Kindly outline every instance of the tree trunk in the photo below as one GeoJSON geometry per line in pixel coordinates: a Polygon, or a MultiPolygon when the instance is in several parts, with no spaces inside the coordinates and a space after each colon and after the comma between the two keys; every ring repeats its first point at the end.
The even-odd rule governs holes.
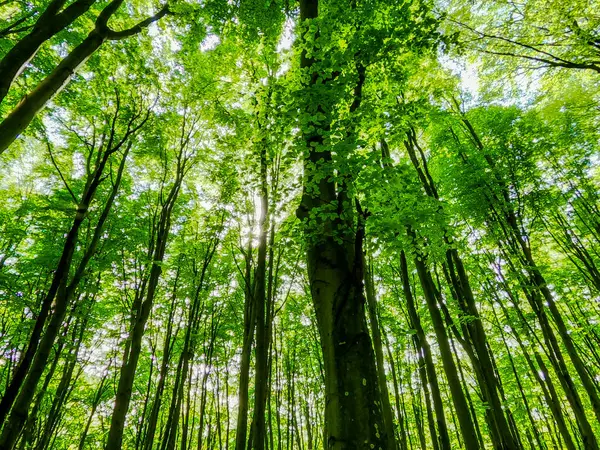
{"type": "MultiPolygon", "coordinates": [[[[467,352],[476,373],[479,386],[485,401],[488,405],[486,416],[490,429],[493,444],[497,450],[509,448],[517,450],[520,446],[514,438],[504,413],[499,393],[501,388],[500,381],[495,375],[492,364],[492,356],[487,345],[487,339],[470,285],[470,281],[458,252],[455,248],[450,247],[446,253],[446,265],[449,284],[453,297],[457,301],[461,315],[468,317],[464,322],[464,343],[470,347],[467,352]]],[[[407,139],[404,143],[414,168],[427,195],[439,202],[439,194],[429,170],[424,152],[418,143],[416,131],[411,127],[407,133],[407,139]]],[[[451,240],[448,230],[444,227],[444,241],[450,246],[451,240]]],[[[439,211],[442,207],[440,202],[439,211]]]]}
{"type": "Polygon", "coordinates": [[[371,333],[375,352],[379,389],[382,405],[382,412],[385,430],[388,437],[388,449],[395,450],[397,446],[395,438],[393,416],[384,364],[384,359],[382,339],[378,317],[375,290],[373,276],[370,265],[365,260],[365,287],[371,333]]]}
{"type": "MultiPolygon", "coordinates": [[[[539,367],[536,367],[530,354],[531,349],[526,348],[520,335],[515,329],[513,335],[519,346],[534,378],[542,389],[546,403],[549,407],[551,411],[560,433],[565,442],[564,445],[569,450],[575,450],[575,446],[572,439],[566,424],[565,417],[553,382],[549,372],[538,351],[532,350],[539,367]],[[541,378],[540,371],[545,374],[545,379],[541,378]]],[[[502,302],[498,302],[503,312],[505,318],[510,322],[510,317],[507,309],[502,302]]]]}
{"type": "Polygon", "coordinates": [[[406,412],[404,406],[404,402],[401,396],[397,371],[396,365],[387,339],[384,340],[391,370],[395,399],[395,404],[397,416],[397,421],[399,425],[398,435],[399,450],[408,450],[407,436],[409,431],[405,428],[406,422],[406,412]]]}
{"type": "Polygon", "coordinates": [[[22,374],[22,382],[20,391],[14,402],[13,408],[0,437],[0,448],[7,450],[12,449],[25,422],[30,404],[63,321],[66,311],[102,235],[104,226],[113,204],[119,188],[129,146],[122,158],[115,183],[98,221],[92,239],[81,260],[69,284],[68,278],[74,251],[77,244],[80,227],[87,215],[91,203],[95,196],[97,188],[103,179],[102,175],[110,156],[117,149],[108,149],[104,151],[97,167],[91,174],[77,211],[73,224],[66,238],[62,255],[49,292],[44,301],[43,306],[49,313],[50,307],[54,299],[54,311],[43,335],[37,342],[36,337],[41,335],[43,325],[34,330],[28,349],[33,348],[31,363],[28,372],[22,374]]]}
{"type": "Polygon", "coordinates": [[[77,46],[40,84],[24,98],[0,124],[0,154],[5,151],[14,140],[25,130],[36,115],[44,108],[48,101],[64,87],[80,65],[84,63],[105,41],[105,37],[94,29],[82,43],[77,46]]]}
{"type": "Polygon", "coordinates": [[[254,408],[251,430],[252,448],[258,450],[263,450],[265,442],[265,411],[267,394],[268,374],[268,360],[270,317],[270,300],[267,295],[266,288],[266,265],[269,229],[269,202],[268,191],[266,142],[262,141],[260,145],[260,171],[261,175],[260,196],[259,238],[258,243],[256,268],[254,280],[254,303],[256,326],[256,343],[255,350],[256,354],[255,371],[254,408]]]}
{"type": "Polygon", "coordinates": [[[256,322],[256,310],[254,303],[253,284],[251,274],[251,253],[252,249],[251,244],[252,239],[250,237],[245,256],[245,272],[244,281],[245,285],[244,322],[244,329],[240,367],[238,401],[238,411],[236,433],[236,443],[235,450],[246,450],[246,443],[248,415],[248,392],[249,384],[252,343],[254,339],[254,330],[256,322]]]}
{"type": "Polygon", "coordinates": [[[76,70],[108,39],[114,40],[124,38],[138,33],[152,23],[161,18],[169,12],[166,6],[155,15],[146,19],[130,29],[118,32],[109,29],[107,23],[109,19],[121,5],[124,0],[112,0],[102,11],[96,20],[95,27],[81,43],[70,52],[48,76],[43,80],[26,96],[22,100],[0,124],[0,156],[15,139],[25,130],[36,115],[43,109],[50,99],[65,87],[76,70]]]}
{"type": "MultiPolygon", "coordinates": [[[[535,262],[527,234],[513,205],[507,181],[496,169],[496,163],[485,151],[483,144],[469,120],[462,114],[461,119],[470,137],[492,171],[492,175],[500,190],[499,194],[492,191],[486,197],[492,218],[500,227],[505,237],[510,243],[509,253],[517,259],[528,276],[528,281],[519,273],[523,271],[518,268],[515,272],[522,280],[525,294],[539,321],[548,348],[555,356],[554,366],[576,416],[585,445],[597,450],[598,443],[565,363],[563,355],[549,320],[552,319],[566,350],[588,396],[597,422],[600,422],[600,398],[596,387],[579,355],[559,309],[543,275],[535,262]],[[546,313],[546,307],[551,314],[546,313]]],[[[466,156],[462,155],[463,161],[468,161],[466,156]]]]}
{"type": "MultiPolygon", "coordinates": [[[[414,261],[426,301],[431,317],[438,343],[444,369],[450,390],[452,399],[464,441],[465,448],[469,450],[474,450],[479,449],[479,445],[475,429],[460,381],[449,343],[449,339],[442,316],[438,308],[437,301],[437,293],[430,273],[425,266],[422,256],[416,256],[414,261]]],[[[408,236],[414,239],[414,235],[410,232],[408,236]]]]}
{"type": "MultiPolygon", "coordinates": [[[[529,421],[537,443],[537,448],[543,449],[544,447],[542,441],[531,412],[531,408],[523,387],[518,371],[514,363],[513,357],[503,329],[503,326],[497,317],[494,305],[492,304],[493,315],[495,320],[509,360],[514,377],[526,410],[529,421]]],[[[569,450],[574,450],[573,448],[569,447],[569,450]]]]}
{"type": "Polygon", "coordinates": [[[59,11],[65,3],[65,0],[53,0],[36,22],[31,32],[18,41],[5,55],[0,62],[0,104],[7,94],[11,85],[15,79],[21,72],[26,64],[33,58],[42,44],[56,34],[66,28],[89,9],[96,0],[77,0],[69,6],[59,13],[59,11]]]}
{"type": "Polygon", "coordinates": [[[172,335],[173,327],[173,320],[176,306],[178,281],[180,272],[180,266],[178,265],[176,272],[170,306],[168,320],[163,347],[163,355],[159,375],[158,383],[154,391],[154,397],[150,414],[147,423],[147,432],[143,441],[143,450],[151,450],[153,446],[160,409],[162,404],[162,400],[171,357],[172,344],[171,340],[177,337],[172,335]]]}
{"type": "MultiPolygon", "coordinates": [[[[359,224],[357,232],[352,231],[355,225],[347,218],[353,216],[354,205],[343,182],[336,187],[332,166],[332,156],[323,139],[323,132],[330,126],[311,111],[321,108],[322,97],[317,95],[328,83],[319,81],[319,73],[314,73],[316,60],[308,57],[305,49],[301,56],[301,67],[312,76],[306,88],[309,107],[305,111],[309,124],[303,130],[307,151],[304,166],[304,187],[302,201],[297,213],[304,222],[306,241],[306,255],[309,284],[317,319],[325,368],[325,425],[328,439],[323,447],[333,450],[364,448],[368,446],[387,448],[387,440],[381,410],[376,368],[364,310],[362,251],[364,225],[359,224]],[[328,217],[310,218],[325,205],[335,207],[337,220],[328,217]]],[[[318,0],[300,0],[300,18],[303,26],[318,16],[318,0]]],[[[351,113],[359,107],[366,69],[358,67],[358,82],[354,89],[354,101],[351,107],[351,113]]]]}
{"type": "MultiPolygon", "coordinates": [[[[169,411],[165,427],[165,431],[162,437],[161,450],[171,450],[175,448],[176,436],[184,400],[184,387],[187,381],[189,387],[187,393],[187,404],[181,436],[181,450],[186,450],[188,446],[188,424],[190,409],[191,374],[190,363],[195,352],[196,342],[195,342],[204,308],[204,300],[202,296],[208,271],[219,241],[215,238],[211,240],[204,254],[200,271],[194,271],[195,278],[199,276],[189,314],[186,329],[183,348],[178,362],[169,411]]],[[[194,262],[193,267],[197,266],[194,262]]]]}
{"type": "Polygon", "coordinates": [[[437,374],[433,360],[429,343],[419,317],[411,290],[408,272],[408,266],[404,251],[402,251],[400,257],[400,271],[404,294],[408,310],[411,327],[414,331],[413,340],[418,353],[419,371],[424,388],[428,383],[430,385],[438,432],[437,434],[432,435],[432,439],[439,440],[440,447],[444,450],[450,450],[451,447],[441,394],[437,374]]]}
{"type": "Polygon", "coordinates": [[[146,297],[137,311],[132,311],[135,315],[132,328],[128,337],[129,345],[125,352],[121,369],[106,447],[106,450],[121,450],[125,420],[131,398],[134,378],[142,348],[142,339],[145,332],[145,327],[152,308],[160,276],[162,272],[162,264],[164,257],[171,224],[171,214],[179,193],[185,171],[186,160],[181,159],[184,150],[182,146],[179,157],[176,178],[166,198],[162,204],[160,215],[155,235],[156,239],[148,283],[146,297]]]}
{"type": "MultiPolygon", "coordinates": [[[[73,336],[72,337],[75,344],[66,356],[62,375],[58,386],[43,430],[35,447],[36,450],[42,450],[46,448],[54,435],[61,416],[61,413],[76,382],[79,374],[73,379],[73,375],[77,362],[77,357],[83,341],[83,337],[86,330],[90,311],[83,311],[83,318],[74,324],[73,336]]],[[[95,301],[92,295],[91,302],[95,301]]]]}
{"type": "Polygon", "coordinates": [[[101,401],[105,388],[105,384],[108,379],[108,367],[106,372],[103,376],[99,385],[94,395],[92,402],[92,407],[89,415],[80,438],[79,443],[78,450],[83,450],[85,446],[86,439],[94,416],[97,409],[101,401]]]}

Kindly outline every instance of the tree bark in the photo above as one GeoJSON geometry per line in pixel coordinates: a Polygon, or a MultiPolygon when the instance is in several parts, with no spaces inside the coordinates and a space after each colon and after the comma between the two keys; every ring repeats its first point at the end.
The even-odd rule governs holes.
{"type": "Polygon", "coordinates": [[[450,450],[451,447],[438,378],[431,352],[431,349],[421,322],[412,294],[408,272],[408,266],[404,250],[400,255],[400,271],[404,294],[407,306],[411,328],[414,330],[413,340],[418,353],[419,369],[421,380],[425,388],[429,383],[434,407],[438,433],[431,436],[433,440],[439,440],[440,447],[444,450],[450,450]]]}
{"type": "MultiPolygon", "coordinates": [[[[308,276],[320,336],[325,368],[325,394],[326,398],[325,417],[327,437],[325,448],[333,450],[364,448],[368,446],[387,448],[388,437],[385,432],[381,409],[375,361],[368,330],[364,308],[362,249],[364,230],[360,222],[356,233],[348,218],[354,215],[354,206],[343,183],[337,188],[333,180],[332,156],[323,139],[323,133],[331,125],[314,114],[314,109],[323,109],[322,100],[315,92],[325,87],[328,83],[319,81],[319,73],[314,73],[316,61],[304,50],[301,56],[301,68],[311,74],[307,88],[309,106],[305,112],[310,126],[302,127],[307,149],[307,156],[304,163],[304,189],[301,204],[297,213],[304,222],[308,276]],[[336,219],[311,217],[323,207],[337,211],[336,219]]],[[[318,16],[318,0],[300,0],[300,17],[303,27],[318,16]]],[[[365,74],[364,68],[357,68],[358,82],[354,90],[354,101],[351,107],[351,113],[360,105],[365,74]]]]}
{"type": "Polygon", "coordinates": [[[141,22],[132,28],[118,32],[108,29],[107,22],[124,0],[113,0],[103,10],[96,21],[95,27],[81,43],[70,52],[48,76],[43,80],[26,96],[22,100],[0,124],[0,156],[10,145],[28,126],[37,114],[45,107],[49,100],[67,85],[71,77],[82,64],[107,40],[121,39],[138,33],[147,26],[161,18],[169,12],[165,5],[157,14],[141,22]]]}
{"type": "Polygon", "coordinates": [[[103,179],[102,175],[110,157],[125,141],[134,131],[129,130],[123,139],[113,147],[103,151],[99,162],[96,168],[90,175],[72,226],[66,238],[62,255],[49,292],[44,301],[44,307],[49,312],[54,299],[54,310],[49,323],[42,336],[43,322],[37,334],[35,329],[28,349],[33,348],[31,363],[24,375],[21,384],[19,393],[16,397],[9,417],[0,436],[0,449],[5,450],[11,450],[14,445],[25,422],[30,404],[63,321],[66,311],[102,236],[104,226],[113,204],[119,188],[126,159],[130,146],[126,149],[121,161],[117,177],[110,195],[96,225],[92,239],[81,260],[70,282],[68,282],[69,272],[73,256],[78,239],[80,227],[87,216],[90,205],[95,196],[98,187],[103,179]],[[38,341],[34,340],[41,335],[38,341]]]}
{"type": "Polygon", "coordinates": [[[76,0],[61,12],[59,11],[67,0],[53,0],[39,17],[30,33],[25,36],[16,43],[5,55],[0,62],[0,105],[6,96],[11,85],[22,71],[24,67],[35,55],[43,43],[62,30],[66,28],[89,9],[96,0],[76,0]]]}
{"type": "Polygon", "coordinates": [[[162,266],[171,225],[171,214],[179,193],[188,161],[183,156],[183,146],[179,151],[176,176],[172,186],[161,207],[160,215],[155,234],[156,239],[148,281],[146,296],[139,309],[133,312],[134,316],[133,325],[128,338],[128,345],[124,356],[120,374],[107,442],[104,450],[121,450],[125,420],[131,398],[134,379],[142,347],[142,339],[145,332],[145,327],[153,305],[160,276],[162,272],[162,266]]]}
{"type": "Polygon", "coordinates": [[[379,388],[381,398],[382,410],[384,425],[388,439],[388,449],[395,450],[397,446],[395,438],[393,416],[384,364],[383,345],[378,317],[375,290],[373,276],[370,265],[365,260],[365,287],[367,304],[372,337],[376,360],[379,388]]]}

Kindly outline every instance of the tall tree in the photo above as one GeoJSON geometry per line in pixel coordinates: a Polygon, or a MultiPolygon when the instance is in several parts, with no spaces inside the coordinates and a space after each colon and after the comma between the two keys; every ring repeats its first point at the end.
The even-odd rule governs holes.
{"type": "MultiPolygon", "coordinates": [[[[323,136],[331,127],[331,105],[324,104],[320,92],[331,83],[319,69],[315,44],[324,37],[318,34],[319,1],[315,0],[302,0],[300,4],[300,17],[307,36],[301,58],[301,68],[306,70],[307,85],[304,94],[308,99],[303,130],[307,154],[304,161],[304,182],[302,201],[297,214],[305,223],[307,268],[310,287],[317,318],[325,369],[326,401],[325,419],[327,447],[331,449],[354,448],[366,445],[387,448],[387,438],[380,408],[379,389],[374,356],[365,316],[363,286],[364,271],[362,253],[364,225],[360,216],[356,219],[355,206],[345,179],[336,187],[331,149],[323,136]],[[358,220],[356,233],[352,231],[354,219],[358,220]]],[[[355,75],[354,99],[351,107],[354,112],[359,107],[366,74],[364,68],[359,67],[355,75]]]]}

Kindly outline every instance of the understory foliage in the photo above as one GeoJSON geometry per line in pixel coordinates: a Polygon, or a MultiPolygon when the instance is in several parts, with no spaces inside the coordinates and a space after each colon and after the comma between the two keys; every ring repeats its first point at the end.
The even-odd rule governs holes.
{"type": "Polygon", "coordinates": [[[252,450],[599,449],[600,439],[600,4],[595,1],[525,0],[521,1],[245,0],[0,0],[0,449],[252,450]]]}

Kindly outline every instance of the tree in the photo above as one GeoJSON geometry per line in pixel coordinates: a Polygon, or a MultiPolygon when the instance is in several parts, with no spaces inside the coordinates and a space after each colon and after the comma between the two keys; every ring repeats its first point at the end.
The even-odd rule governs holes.
{"type": "Polygon", "coordinates": [[[295,450],[383,448],[397,450],[598,448],[600,369],[600,182],[594,5],[577,1],[504,3],[357,0],[204,2],[0,0],[0,94],[6,145],[0,156],[0,448],[6,449],[295,450]]]}

